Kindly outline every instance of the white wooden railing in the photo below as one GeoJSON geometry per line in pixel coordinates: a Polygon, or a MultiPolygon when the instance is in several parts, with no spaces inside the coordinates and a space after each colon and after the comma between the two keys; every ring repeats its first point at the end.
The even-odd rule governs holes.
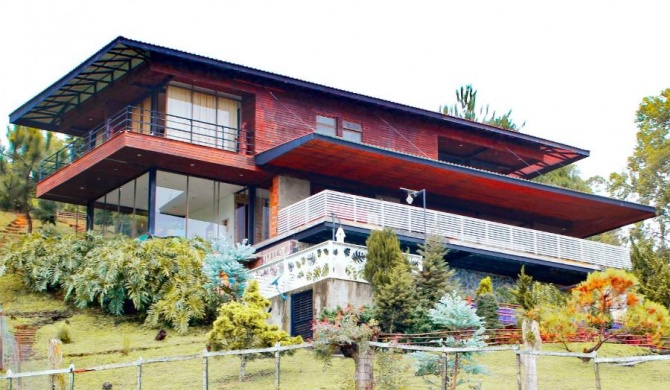
{"type": "MultiPolygon", "coordinates": [[[[249,276],[259,282],[259,287],[262,295],[269,298],[285,293],[327,278],[335,278],[345,280],[366,282],[362,275],[362,270],[366,260],[367,248],[362,246],[331,241],[327,241],[292,254],[287,254],[284,258],[264,264],[249,271],[249,276]]],[[[408,259],[412,264],[420,266],[421,256],[415,255],[408,255],[408,259]]]]}
{"type": "Polygon", "coordinates": [[[344,224],[348,221],[370,225],[374,227],[390,227],[400,232],[424,234],[424,221],[429,234],[445,237],[452,243],[468,247],[498,251],[530,257],[561,261],[569,260],[596,267],[631,268],[630,257],[627,248],[514,226],[432,210],[423,210],[422,208],[326,190],[280,210],[278,217],[278,234],[288,233],[302,228],[314,222],[328,220],[335,214],[344,224]]]}

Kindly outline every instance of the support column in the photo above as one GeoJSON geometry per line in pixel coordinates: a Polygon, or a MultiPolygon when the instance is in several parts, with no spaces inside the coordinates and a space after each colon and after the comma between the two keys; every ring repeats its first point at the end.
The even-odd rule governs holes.
{"type": "Polygon", "coordinates": [[[156,190],[157,172],[155,168],[153,168],[149,171],[148,196],[148,229],[150,234],[153,235],[155,234],[156,222],[155,208],[156,190]]]}
{"type": "Polygon", "coordinates": [[[95,199],[87,203],[86,208],[86,230],[91,232],[94,228],[95,206],[94,208],[95,203],[95,199]]]}
{"type": "Polygon", "coordinates": [[[248,222],[247,231],[248,243],[252,246],[255,242],[254,232],[255,230],[255,221],[256,199],[256,187],[252,186],[247,188],[248,194],[248,222]]]}

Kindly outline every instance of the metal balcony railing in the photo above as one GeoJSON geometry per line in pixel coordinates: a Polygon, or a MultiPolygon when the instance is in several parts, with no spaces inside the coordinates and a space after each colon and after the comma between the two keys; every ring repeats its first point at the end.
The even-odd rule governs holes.
{"type": "Polygon", "coordinates": [[[498,251],[535,258],[544,257],[559,262],[567,260],[579,262],[599,267],[631,268],[630,256],[627,248],[540,231],[442,212],[415,207],[326,190],[282,209],[278,216],[278,235],[299,229],[313,222],[328,219],[333,214],[338,216],[344,224],[348,221],[370,225],[374,227],[389,227],[401,232],[412,232],[424,234],[424,217],[427,234],[445,237],[462,246],[498,251]]]}
{"type": "Polygon", "coordinates": [[[78,138],[41,162],[40,169],[40,180],[44,179],[70,164],[106,142],[120,132],[131,132],[191,143],[237,153],[253,154],[253,131],[218,125],[211,123],[149,110],[145,110],[135,107],[129,106],[109,118],[82,137],[78,138]]]}

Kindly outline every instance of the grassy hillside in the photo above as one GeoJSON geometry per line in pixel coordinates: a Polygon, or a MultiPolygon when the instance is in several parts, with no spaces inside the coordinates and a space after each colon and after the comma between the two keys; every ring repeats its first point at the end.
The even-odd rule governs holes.
{"type": "MultiPolygon", "coordinates": [[[[168,329],[168,337],[163,341],[154,341],[156,330],[142,327],[138,319],[105,315],[95,308],[75,309],[63,303],[62,297],[24,291],[20,276],[6,275],[0,277],[0,304],[10,327],[33,326],[36,331],[32,357],[21,363],[20,371],[40,371],[48,368],[47,348],[49,340],[65,329],[73,341],[63,346],[64,358],[63,367],[73,363],[77,369],[115,363],[128,363],[142,359],[184,355],[196,355],[194,359],[178,362],[147,365],[142,368],[143,389],[187,389],[202,388],[203,360],[199,356],[205,345],[207,328],[194,328],[183,337],[168,329]]],[[[281,358],[282,389],[337,389],[350,388],[353,371],[353,360],[341,358],[333,359],[333,366],[327,367],[315,360],[311,351],[301,350],[292,356],[281,358]]],[[[248,381],[238,381],[239,359],[235,357],[213,358],[209,363],[210,388],[241,389],[261,389],[274,388],[274,359],[257,359],[247,363],[248,381]]],[[[630,366],[601,366],[603,389],[653,389],[670,387],[670,377],[666,374],[670,366],[670,362],[656,362],[630,366]]],[[[592,363],[585,363],[575,358],[541,357],[539,364],[540,388],[561,389],[595,388],[595,377],[592,363]]],[[[480,355],[478,359],[486,368],[486,373],[472,379],[484,389],[516,389],[516,358],[512,352],[498,352],[480,355]]],[[[76,374],[76,389],[99,389],[104,381],[112,382],[115,390],[134,388],[137,372],[135,367],[76,374]]],[[[422,379],[412,375],[413,355],[406,354],[401,357],[400,367],[394,369],[405,388],[432,388],[422,379]]],[[[646,349],[622,345],[606,345],[599,356],[626,356],[650,353],[646,349]]],[[[22,384],[25,389],[48,388],[47,378],[25,378],[22,384]]],[[[558,345],[544,345],[544,351],[562,351],[558,345]]]]}

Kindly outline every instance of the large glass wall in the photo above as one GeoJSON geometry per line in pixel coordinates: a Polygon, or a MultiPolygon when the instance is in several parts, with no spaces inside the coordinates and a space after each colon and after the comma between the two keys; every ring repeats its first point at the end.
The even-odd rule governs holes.
{"type": "Polygon", "coordinates": [[[147,173],[138,178],[129,182],[98,199],[95,203],[95,209],[93,230],[104,233],[121,234],[136,237],[148,232],[148,220],[149,212],[148,208],[149,176],[147,173]]]}
{"type": "Polygon", "coordinates": [[[150,232],[149,215],[153,214],[154,225],[153,234],[159,237],[177,236],[190,238],[201,237],[207,239],[224,238],[231,242],[240,242],[249,237],[249,228],[252,221],[254,243],[269,238],[269,192],[261,188],[251,193],[246,187],[162,171],[156,171],[155,198],[151,203],[149,198],[150,190],[149,173],[145,174],[108,193],[95,202],[94,229],[105,234],[123,234],[134,237],[150,232]],[[255,193],[255,200],[252,207],[250,199],[255,193]]]}
{"type": "Polygon", "coordinates": [[[181,236],[190,238],[199,237],[210,239],[219,237],[224,238],[232,242],[238,242],[246,238],[246,234],[241,237],[236,234],[236,226],[241,225],[243,232],[246,228],[244,216],[240,217],[236,212],[235,195],[243,191],[245,187],[193,177],[160,171],[157,174],[155,212],[155,235],[160,236],[181,236]]]}

